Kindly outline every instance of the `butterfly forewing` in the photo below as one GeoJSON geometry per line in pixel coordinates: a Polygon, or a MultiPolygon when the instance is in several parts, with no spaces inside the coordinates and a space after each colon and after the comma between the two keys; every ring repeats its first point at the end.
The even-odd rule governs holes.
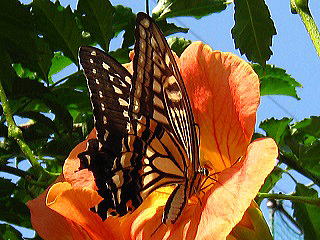
{"type": "Polygon", "coordinates": [[[92,47],[81,47],[79,52],[80,62],[85,72],[88,82],[96,129],[97,129],[97,139],[104,143],[108,137],[108,131],[113,131],[117,133],[126,134],[126,124],[128,121],[129,91],[130,93],[131,74],[115,60],[100,50],[92,47]]]}
{"type": "Polygon", "coordinates": [[[139,13],[137,17],[137,24],[135,34],[136,38],[134,62],[133,87],[135,94],[130,96],[130,101],[138,103],[132,106],[132,112],[138,115],[146,115],[164,125],[166,129],[174,134],[177,139],[185,149],[188,156],[195,164],[198,164],[197,141],[194,125],[194,121],[191,108],[184,84],[174,57],[163,35],[158,27],[149,16],[143,13],[139,13]],[[140,107],[134,108],[139,103],[140,107]]]}
{"type": "Polygon", "coordinates": [[[97,139],[89,140],[86,151],[78,155],[81,161],[81,167],[90,169],[94,175],[99,194],[106,200],[99,205],[98,212],[103,218],[107,217],[107,211],[109,208],[114,209],[120,214],[126,214],[127,208],[119,204],[112,188],[113,184],[119,187],[125,180],[124,191],[120,194],[123,199],[131,199],[135,205],[139,205],[141,201],[136,199],[137,194],[132,190],[130,194],[126,189],[132,188],[129,174],[129,170],[122,171],[121,179],[115,183],[114,173],[115,163],[121,160],[125,155],[123,143],[128,139],[128,126],[130,123],[128,114],[129,108],[129,98],[132,76],[123,66],[111,57],[99,49],[92,47],[81,47],[79,53],[80,62],[84,70],[87,79],[93,111],[94,119],[94,123],[97,133],[97,139]]]}

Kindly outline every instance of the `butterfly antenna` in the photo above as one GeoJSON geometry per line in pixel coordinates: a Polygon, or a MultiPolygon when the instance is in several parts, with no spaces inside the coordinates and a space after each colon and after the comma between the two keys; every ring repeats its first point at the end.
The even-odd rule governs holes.
{"type": "Polygon", "coordinates": [[[146,0],[146,13],[149,17],[149,0],[146,0]]]}
{"type": "MultiPolygon", "coordinates": [[[[217,175],[221,173],[221,170],[220,172],[216,172],[211,174],[207,176],[206,176],[205,180],[201,183],[200,187],[201,191],[202,191],[207,188],[207,187],[212,185],[214,183],[210,183],[208,186],[204,187],[203,187],[207,181],[209,179],[213,181],[214,182],[220,183],[222,185],[218,180],[213,177],[215,175],[217,175]]],[[[238,163],[239,162],[240,162],[242,157],[240,157],[229,167],[232,167],[238,163]]]]}

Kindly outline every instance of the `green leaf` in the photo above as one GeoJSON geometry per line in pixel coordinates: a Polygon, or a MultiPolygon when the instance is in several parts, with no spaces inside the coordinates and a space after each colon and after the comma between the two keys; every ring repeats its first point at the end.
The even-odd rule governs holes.
{"type": "Polygon", "coordinates": [[[136,20],[136,15],[133,13],[131,8],[126,7],[122,5],[116,5],[118,6],[114,6],[114,17],[113,26],[113,31],[116,37],[121,31],[125,30],[127,31],[129,30],[133,30],[135,26],[136,20]]]}
{"type": "Polygon", "coordinates": [[[0,197],[9,196],[13,193],[13,191],[15,188],[15,184],[11,182],[11,180],[0,177],[0,187],[1,185],[0,192],[0,197]]]}
{"type": "Polygon", "coordinates": [[[31,228],[30,218],[30,214],[29,210],[26,205],[22,202],[16,199],[17,198],[0,198],[0,220],[6,222],[24,227],[31,228]]]}
{"type": "Polygon", "coordinates": [[[69,76],[67,80],[63,83],[55,87],[53,91],[55,91],[55,89],[64,88],[74,90],[78,90],[82,92],[87,92],[88,90],[86,80],[84,76],[82,71],[79,71],[69,76]]]}
{"type": "Polygon", "coordinates": [[[260,79],[261,83],[260,91],[262,96],[267,95],[283,95],[290,96],[294,97],[299,100],[300,99],[297,94],[296,89],[297,87],[301,87],[303,86],[288,74],[286,72],[284,69],[278,68],[272,65],[266,65],[264,69],[261,65],[255,64],[254,63],[253,67],[255,71],[258,75],[260,79]]]}
{"type": "Polygon", "coordinates": [[[0,224],[0,235],[3,237],[0,239],[7,240],[23,240],[22,234],[17,230],[11,226],[7,224],[0,224]]]}
{"type": "Polygon", "coordinates": [[[168,38],[167,41],[171,49],[180,57],[182,53],[192,42],[191,40],[188,40],[184,38],[172,37],[170,38],[168,38]]]}
{"type": "Polygon", "coordinates": [[[71,10],[70,6],[63,8],[57,0],[54,4],[49,0],[34,0],[32,3],[32,10],[37,20],[36,22],[36,26],[45,39],[49,44],[52,50],[57,51],[61,51],[75,63],[78,64],[77,56],[79,47],[85,44],[85,41],[78,26],[76,22],[75,16],[71,10]]]}
{"type": "Polygon", "coordinates": [[[304,133],[308,134],[317,138],[320,138],[320,117],[318,116],[312,116],[309,118],[307,118],[297,123],[295,123],[293,127],[304,133]]]}
{"type": "Polygon", "coordinates": [[[198,18],[208,15],[215,12],[220,12],[226,9],[227,4],[227,0],[200,0],[196,1],[190,0],[159,0],[157,6],[153,9],[152,13],[154,18],[157,19],[170,18],[180,16],[192,16],[198,18]]]}
{"type": "MultiPolygon", "coordinates": [[[[13,99],[26,98],[38,100],[45,104],[55,115],[55,121],[58,125],[56,126],[64,129],[62,130],[71,131],[72,127],[73,121],[71,115],[63,104],[59,102],[57,96],[53,93],[41,83],[37,82],[36,80],[26,79],[15,79],[13,83],[13,92],[9,99],[13,99]]],[[[28,111],[25,109],[20,109],[20,111],[28,111]]]]}
{"type": "Polygon", "coordinates": [[[4,49],[0,44],[0,80],[6,93],[12,91],[12,83],[11,79],[13,79],[16,75],[14,70],[12,66],[12,60],[6,49],[4,49]]]}
{"type": "Polygon", "coordinates": [[[62,165],[65,158],[69,155],[71,151],[79,142],[80,137],[76,138],[71,138],[68,136],[61,136],[61,137],[54,139],[50,141],[44,145],[41,152],[43,156],[55,156],[55,160],[60,160],[60,164],[62,165]]]}
{"type": "MultiPolygon", "coordinates": [[[[89,97],[86,93],[68,89],[64,88],[58,88],[53,91],[57,98],[56,100],[62,105],[72,114],[79,115],[77,114],[81,113],[93,110],[92,109],[89,99],[89,97]]],[[[72,115],[74,117],[73,118],[77,117],[72,115]]]]}
{"type": "Polygon", "coordinates": [[[156,21],[157,24],[162,31],[165,37],[172,34],[181,32],[186,33],[187,33],[189,29],[187,28],[185,28],[179,27],[172,23],[167,23],[167,21],[165,20],[159,20],[161,21],[156,21]]]}
{"type": "Polygon", "coordinates": [[[85,31],[90,32],[91,36],[105,51],[109,51],[109,45],[110,41],[113,36],[112,26],[113,22],[114,14],[114,8],[108,0],[79,0],[77,10],[81,16],[82,21],[85,31]]]}
{"type": "MultiPolygon", "coordinates": [[[[280,168],[279,167],[275,167],[270,174],[269,174],[259,192],[263,193],[267,193],[271,191],[276,184],[281,178],[284,171],[280,168]]],[[[256,201],[259,206],[260,204],[264,198],[262,198],[256,197],[255,200],[256,201]]]]}
{"type": "Polygon", "coordinates": [[[319,179],[320,177],[320,141],[318,139],[309,146],[307,145],[299,145],[299,152],[295,152],[299,159],[299,162],[304,169],[312,173],[318,177],[319,179]]]}
{"type": "MultiPolygon", "coordinates": [[[[309,240],[320,239],[320,207],[313,205],[294,202],[292,204],[294,211],[293,215],[296,219],[299,224],[303,229],[304,234],[304,238],[305,240],[309,240]]],[[[296,187],[296,193],[293,195],[300,196],[305,196],[309,197],[318,198],[318,194],[316,190],[307,187],[301,184],[297,184],[296,187]]]]}
{"type": "Polygon", "coordinates": [[[136,15],[133,13],[131,8],[128,8],[121,5],[114,6],[115,12],[113,28],[114,35],[117,36],[120,32],[124,30],[125,32],[123,36],[123,41],[122,46],[123,50],[128,48],[134,44],[134,32],[136,21],[136,15]]]}
{"type": "Polygon", "coordinates": [[[37,75],[35,72],[30,71],[30,69],[26,68],[25,68],[20,64],[13,64],[13,67],[16,72],[17,75],[21,78],[23,78],[36,79],[37,75]]]}
{"type": "Polygon", "coordinates": [[[287,131],[289,128],[289,123],[293,120],[288,118],[283,118],[280,120],[274,119],[276,118],[270,118],[272,119],[268,119],[260,123],[259,127],[265,131],[267,135],[267,136],[271,137],[279,144],[282,140],[285,135],[289,131],[287,131]]]}
{"type": "Polygon", "coordinates": [[[42,39],[38,37],[34,28],[34,20],[30,11],[30,6],[23,5],[17,1],[5,1],[1,4],[0,19],[1,17],[0,26],[0,45],[4,46],[12,59],[12,63],[21,63],[24,67],[28,68],[32,71],[36,71],[42,79],[47,80],[47,75],[51,62],[52,53],[49,48],[47,43],[42,39]]]}
{"type": "Polygon", "coordinates": [[[54,56],[52,59],[52,64],[50,68],[50,70],[48,74],[49,77],[53,77],[51,76],[59,72],[71,64],[72,64],[72,62],[68,57],[64,56],[62,52],[56,52],[55,51],[54,56]]]}
{"type": "Polygon", "coordinates": [[[114,58],[120,63],[122,64],[130,62],[129,54],[132,49],[126,48],[120,48],[114,51],[109,52],[108,54],[114,58]]]}
{"type": "MultiPolygon", "coordinates": [[[[37,125],[37,127],[40,127],[40,125],[48,131],[45,132],[57,132],[57,129],[53,121],[48,117],[47,117],[40,113],[36,112],[31,112],[31,111],[29,112],[21,112],[18,114],[20,117],[32,119],[33,120],[31,125],[37,125]]],[[[35,132],[39,129],[33,129],[35,132]]]]}
{"type": "Polygon", "coordinates": [[[267,6],[263,0],[240,0],[238,1],[234,1],[235,7],[235,24],[231,32],[237,49],[239,48],[241,54],[245,54],[247,58],[251,61],[256,62],[264,66],[266,62],[272,54],[270,47],[272,44],[272,36],[276,34],[276,30],[273,22],[270,16],[269,10],[267,6]]]}
{"type": "Polygon", "coordinates": [[[43,39],[37,38],[36,41],[36,50],[34,54],[37,62],[38,64],[38,73],[40,73],[40,77],[48,83],[48,75],[51,65],[51,60],[53,57],[53,53],[50,49],[48,43],[43,39]]]}

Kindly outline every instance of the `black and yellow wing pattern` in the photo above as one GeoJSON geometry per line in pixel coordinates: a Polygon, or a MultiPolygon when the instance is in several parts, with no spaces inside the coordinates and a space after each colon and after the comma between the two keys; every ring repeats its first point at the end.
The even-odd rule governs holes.
{"type": "Polygon", "coordinates": [[[111,213],[122,216],[138,207],[147,196],[160,187],[171,185],[175,188],[169,197],[164,210],[162,223],[173,223],[177,220],[185,206],[189,197],[198,191],[200,176],[199,150],[193,114],[186,90],[174,57],[162,33],[154,21],[148,15],[138,12],[135,33],[136,40],[134,49],[133,70],[133,76],[119,63],[101,50],[91,47],[81,47],[79,54],[80,62],[84,70],[88,83],[97,133],[97,138],[88,142],[87,150],[79,155],[82,168],[87,168],[93,172],[99,193],[104,199],[98,207],[97,211],[102,218],[106,218],[111,213]]]}

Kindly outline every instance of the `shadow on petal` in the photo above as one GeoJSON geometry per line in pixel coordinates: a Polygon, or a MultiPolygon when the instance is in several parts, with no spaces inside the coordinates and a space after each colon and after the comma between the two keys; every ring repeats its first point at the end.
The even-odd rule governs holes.
{"type": "Polygon", "coordinates": [[[208,165],[217,172],[231,166],[240,157],[244,155],[253,133],[256,116],[256,111],[260,101],[259,80],[257,75],[248,63],[235,55],[230,53],[223,53],[219,51],[213,51],[209,46],[199,42],[195,42],[188,47],[183,53],[180,58],[181,66],[180,70],[185,83],[192,106],[195,118],[195,122],[199,124],[200,128],[201,158],[202,163],[208,165]]]}

